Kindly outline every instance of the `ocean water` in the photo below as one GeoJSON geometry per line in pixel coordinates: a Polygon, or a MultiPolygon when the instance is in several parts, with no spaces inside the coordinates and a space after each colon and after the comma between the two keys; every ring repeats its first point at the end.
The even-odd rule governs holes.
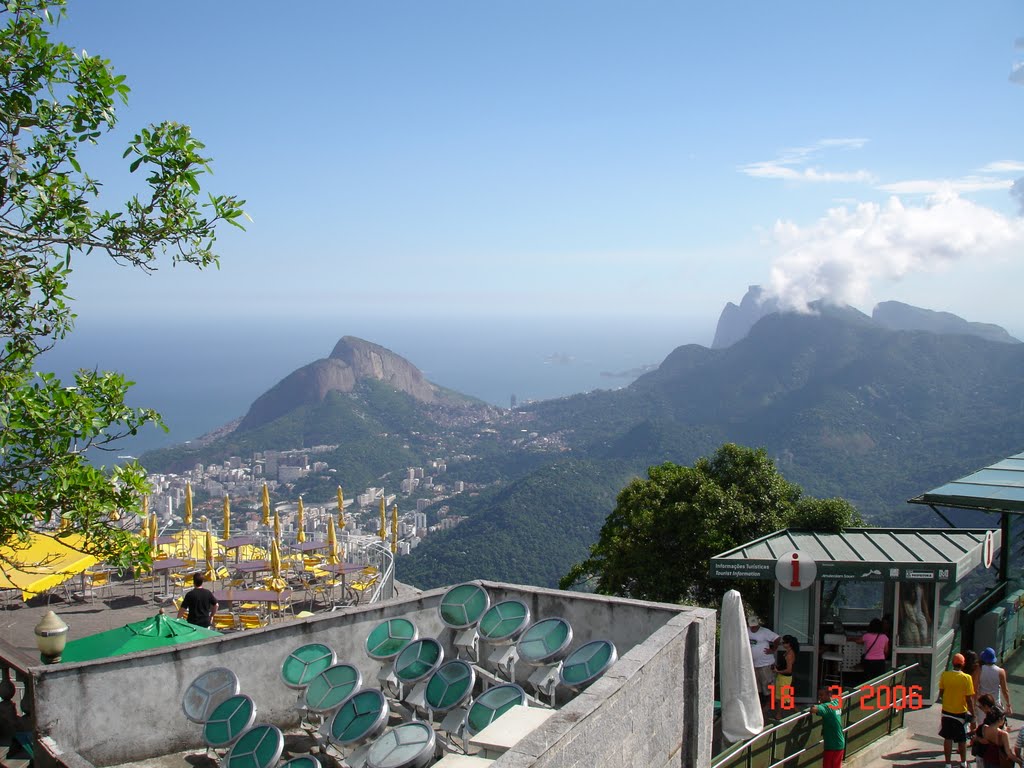
{"type": "Polygon", "coordinates": [[[418,366],[432,382],[507,408],[513,394],[519,402],[560,397],[596,389],[613,389],[628,385],[641,367],[659,364],[676,346],[692,343],[709,344],[714,325],[657,318],[427,318],[422,320],[389,318],[316,318],[215,320],[179,319],[165,322],[80,319],[73,334],[46,355],[40,367],[66,377],[79,367],[121,371],[136,383],[130,395],[131,404],[160,410],[171,431],[166,434],[152,427],[118,445],[117,455],[138,455],[145,450],[186,442],[244,414],[253,400],[298,367],[328,355],[340,337],[351,334],[386,347],[418,366]]]}

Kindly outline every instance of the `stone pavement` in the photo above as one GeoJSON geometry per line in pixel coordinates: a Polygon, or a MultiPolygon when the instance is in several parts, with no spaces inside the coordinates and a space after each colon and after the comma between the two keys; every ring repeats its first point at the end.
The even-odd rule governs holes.
{"type": "MultiPolygon", "coordinates": [[[[929,708],[907,713],[905,721],[906,727],[903,731],[879,742],[863,752],[853,756],[844,763],[845,768],[942,768],[945,762],[943,754],[942,740],[938,735],[941,705],[934,705],[929,708]]],[[[1019,649],[1006,665],[1011,702],[1016,712],[1007,719],[1012,739],[1016,739],[1017,734],[1024,725],[1024,649],[1019,649]]],[[[958,758],[954,748],[954,765],[958,758]]],[[[968,761],[973,766],[973,760],[968,754],[968,761]]]]}
{"type": "MultiPolygon", "coordinates": [[[[153,600],[153,586],[140,584],[137,591],[130,579],[123,582],[114,582],[110,596],[96,599],[92,602],[78,602],[65,600],[63,589],[54,590],[47,605],[47,596],[34,597],[29,603],[16,603],[7,606],[0,614],[0,639],[36,661],[38,657],[34,628],[45,613],[52,609],[69,627],[68,640],[81,638],[153,616],[162,608],[169,615],[176,611],[170,603],[162,605],[153,600]]],[[[68,586],[78,590],[77,579],[68,586]]]]}

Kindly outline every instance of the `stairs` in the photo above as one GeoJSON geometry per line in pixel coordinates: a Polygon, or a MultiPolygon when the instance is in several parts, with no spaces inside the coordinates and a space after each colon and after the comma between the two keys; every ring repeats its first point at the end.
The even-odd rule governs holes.
{"type": "Polygon", "coordinates": [[[4,739],[0,741],[0,768],[31,768],[32,764],[32,757],[17,739],[4,739]]]}

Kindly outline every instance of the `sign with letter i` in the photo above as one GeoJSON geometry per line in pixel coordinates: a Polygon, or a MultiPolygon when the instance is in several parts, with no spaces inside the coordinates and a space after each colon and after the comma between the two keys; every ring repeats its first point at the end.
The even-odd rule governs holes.
{"type": "Polygon", "coordinates": [[[793,591],[801,591],[808,588],[814,583],[817,573],[817,567],[813,558],[808,553],[797,550],[782,554],[778,559],[775,568],[776,579],[783,588],[793,591]]]}

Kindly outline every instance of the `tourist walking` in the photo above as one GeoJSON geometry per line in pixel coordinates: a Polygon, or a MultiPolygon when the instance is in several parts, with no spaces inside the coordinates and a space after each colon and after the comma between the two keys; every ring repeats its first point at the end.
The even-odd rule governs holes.
{"type": "Polygon", "coordinates": [[[990,694],[994,699],[996,706],[1000,707],[1006,714],[1012,714],[1012,710],[1006,670],[996,664],[997,657],[994,648],[986,647],[979,656],[980,665],[974,669],[972,676],[976,694],[990,694]]]}
{"type": "Polygon", "coordinates": [[[775,632],[761,625],[761,620],[755,613],[749,613],[747,618],[748,626],[748,634],[757,688],[761,701],[762,710],[764,711],[769,700],[770,691],[769,687],[774,685],[774,654],[780,638],[775,632]]]}
{"type": "Polygon", "coordinates": [[[193,589],[186,593],[182,601],[177,617],[184,618],[191,624],[207,628],[211,626],[218,607],[218,603],[212,592],[202,586],[204,582],[203,575],[197,572],[193,576],[193,589]]]}
{"type": "Polygon", "coordinates": [[[840,716],[842,707],[840,698],[831,696],[829,687],[821,686],[818,691],[818,703],[810,708],[811,715],[819,715],[822,719],[823,755],[822,768],[841,768],[846,744],[845,737],[840,716]]]}
{"type": "Polygon", "coordinates": [[[961,671],[966,660],[962,654],[956,653],[952,660],[953,669],[942,672],[939,682],[939,697],[942,703],[941,720],[939,736],[943,738],[943,748],[945,760],[945,768],[951,768],[952,744],[957,743],[961,766],[965,766],[967,757],[966,747],[968,726],[974,719],[974,689],[972,677],[961,671]]]}
{"type": "Polygon", "coordinates": [[[793,676],[795,668],[797,654],[799,650],[799,643],[793,635],[785,635],[781,637],[774,666],[775,674],[774,684],[776,708],[771,715],[775,718],[780,711],[784,718],[789,710],[793,709],[794,693],[795,693],[793,676]]]}

